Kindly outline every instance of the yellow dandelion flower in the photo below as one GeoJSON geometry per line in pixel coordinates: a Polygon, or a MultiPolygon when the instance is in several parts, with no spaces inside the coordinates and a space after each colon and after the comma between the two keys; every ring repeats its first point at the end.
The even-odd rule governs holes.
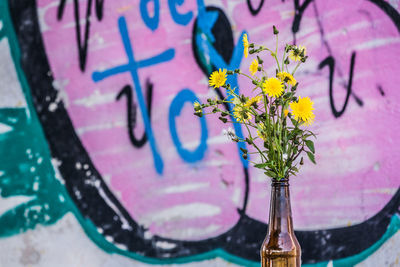
{"type": "Polygon", "coordinates": [[[242,123],[247,122],[247,121],[252,119],[252,117],[251,113],[250,113],[248,108],[242,105],[236,105],[233,110],[233,115],[237,120],[237,121],[242,123]]]}
{"type": "Polygon", "coordinates": [[[197,111],[202,109],[201,106],[201,104],[197,101],[195,101],[194,104],[194,110],[197,111]]]}
{"type": "Polygon", "coordinates": [[[225,69],[222,70],[222,72],[220,68],[218,71],[214,71],[210,76],[209,80],[209,84],[210,86],[214,86],[214,88],[218,88],[224,85],[227,79],[227,70],[225,69]]]}
{"type": "Polygon", "coordinates": [[[247,36],[247,34],[244,34],[243,37],[244,54],[245,58],[249,57],[248,56],[248,52],[249,44],[247,36]]]}
{"type": "Polygon", "coordinates": [[[306,126],[311,126],[309,125],[313,124],[315,117],[315,116],[313,113],[311,117],[309,120],[305,121],[304,122],[305,127],[306,126]]]}
{"type": "Polygon", "coordinates": [[[302,57],[300,56],[303,50],[304,50],[304,56],[306,56],[306,47],[302,46],[295,46],[295,48],[289,52],[289,58],[294,61],[300,61],[302,57]]]}
{"type": "Polygon", "coordinates": [[[287,117],[289,113],[289,111],[290,110],[286,109],[284,111],[284,117],[287,117]]]}
{"type": "Polygon", "coordinates": [[[244,106],[246,107],[250,107],[250,106],[258,104],[260,101],[261,103],[262,97],[261,95],[258,96],[250,98],[247,102],[246,102],[244,106]]]}
{"type": "Polygon", "coordinates": [[[286,82],[288,84],[293,86],[296,85],[297,81],[296,80],[290,73],[286,72],[279,72],[277,75],[277,76],[282,82],[286,82]]]}
{"type": "Polygon", "coordinates": [[[303,121],[305,125],[310,125],[313,123],[315,116],[312,111],[314,110],[313,105],[314,104],[309,97],[301,98],[300,96],[298,100],[299,101],[290,103],[290,108],[292,109],[293,113],[295,119],[303,121]]]}
{"type": "Polygon", "coordinates": [[[266,94],[271,97],[277,97],[281,96],[284,90],[284,86],[282,82],[278,79],[274,77],[272,77],[268,79],[263,83],[263,92],[266,94]]]}
{"type": "Polygon", "coordinates": [[[258,126],[257,134],[259,137],[260,138],[265,142],[267,141],[266,125],[265,127],[264,123],[259,123],[258,126]]]}
{"type": "Polygon", "coordinates": [[[254,76],[257,71],[258,71],[258,60],[254,59],[251,64],[249,68],[249,70],[252,76],[254,76]]]}

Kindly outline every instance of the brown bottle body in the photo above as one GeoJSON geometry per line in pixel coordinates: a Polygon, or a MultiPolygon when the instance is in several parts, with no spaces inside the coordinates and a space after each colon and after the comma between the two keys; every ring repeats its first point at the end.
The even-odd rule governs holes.
{"type": "Polygon", "coordinates": [[[282,179],[279,181],[273,181],[271,188],[271,196],[268,233],[263,243],[260,251],[261,257],[261,262],[263,267],[301,267],[301,249],[294,233],[291,209],[289,187],[288,179],[282,179]]]}

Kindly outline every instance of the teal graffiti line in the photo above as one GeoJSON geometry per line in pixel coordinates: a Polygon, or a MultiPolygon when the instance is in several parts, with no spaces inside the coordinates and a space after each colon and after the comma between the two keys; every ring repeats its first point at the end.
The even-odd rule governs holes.
{"type": "Polygon", "coordinates": [[[37,127],[27,115],[25,108],[4,108],[0,110],[0,122],[9,126],[13,129],[0,135],[0,169],[1,173],[0,180],[1,197],[6,198],[16,196],[29,196],[29,200],[6,212],[0,216],[0,236],[8,236],[33,228],[38,224],[48,225],[53,223],[59,219],[66,212],[64,203],[66,198],[63,195],[58,193],[61,185],[58,181],[54,179],[54,172],[49,158],[42,143],[41,137],[38,133],[37,127]]]}
{"type": "MultiPolygon", "coordinates": [[[[260,266],[259,262],[250,261],[228,253],[221,249],[217,249],[204,253],[192,256],[172,259],[156,259],[142,256],[119,248],[114,245],[107,242],[97,231],[95,226],[91,224],[89,227],[91,230],[87,232],[90,238],[94,241],[96,240],[100,242],[99,246],[111,253],[118,253],[139,261],[151,264],[182,264],[197,261],[209,260],[217,257],[222,258],[230,262],[243,266],[256,267],[260,266]]],[[[331,261],[334,267],[344,267],[353,266],[363,261],[380,248],[383,244],[400,230],[400,217],[396,214],[392,216],[392,217],[389,225],[385,233],[374,245],[360,253],[353,256],[331,261]]],[[[302,267],[326,267],[330,263],[326,261],[312,264],[303,264],[302,267]]]]}
{"type": "Polygon", "coordinates": [[[340,259],[335,261],[333,261],[333,266],[336,267],[341,267],[352,266],[364,260],[376,251],[391,237],[397,233],[400,229],[400,217],[396,214],[392,216],[391,221],[384,235],[373,245],[359,254],[349,257],[340,259]]]}
{"type": "Polygon", "coordinates": [[[28,85],[20,65],[20,51],[8,11],[8,1],[0,1],[0,19],[2,23],[2,28],[0,32],[0,40],[7,39],[16,72],[28,107],[12,108],[0,108],[0,123],[6,126],[8,130],[0,134],[0,202],[6,198],[11,198],[15,196],[27,196],[26,201],[0,214],[0,237],[6,237],[32,229],[39,224],[44,225],[52,224],[64,216],[64,214],[73,208],[72,203],[64,187],[56,177],[56,173],[51,162],[51,157],[45,137],[32,103],[28,85]]]}

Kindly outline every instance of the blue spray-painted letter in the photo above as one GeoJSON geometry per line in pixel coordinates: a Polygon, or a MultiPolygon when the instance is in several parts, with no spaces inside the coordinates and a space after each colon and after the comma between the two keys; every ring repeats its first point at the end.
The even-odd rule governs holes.
{"type": "Polygon", "coordinates": [[[177,94],[173,100],[170,106],[169,115],[169,125],[172,139],[179,155],[187,162],[193,162],[201,160],[204,156],[207,146],[206,142],[208,137],[208,132],[205,118],[204,116],[200,118],[201,130],[201,134],[200,143],[198,147],[194,151],[190,151],[184,148],[181,143],[177,132],[175,118],[180,115],[185,102],[193,103],[199,99],[196,96],[192,91],[188,89],[184,89],[177,94]]]}
{"type": "Polygon", "coordinates": [[[159,0],[141,0],[140,3],[140,12],[142,19],[148,28],[149,28],[153,31],[155,31],[158,27],[159,22],[160,18],[160,5],[159,0]],[[154,11],[154,15],[150,18],[149,12],[147,8],[150,1],[152,1],[154,5],[153,4],[154,11]]]}
{"type": "Polygon", "coordinates": [[[99,72],[95,71],[92,75],[93,81],[98,82],[108,77],[127,72],[130,74],[134,84],[137,97],[143,120],[145,127],[145,131],[151,147],[156,170],[160,175],[163,171],[163,162],[158,150],[152,129],[142,91],[138,74],[138,69],[169,61],[174,58],[175,53],[175,49],[169,49],[160,54],[150,58],[138,61],[135,60],[131,43],[128,32],[126,21],[124,17],[119,17],[118,24],[125,51],[128,59],[128,63],[121,65],[99,72]]]}

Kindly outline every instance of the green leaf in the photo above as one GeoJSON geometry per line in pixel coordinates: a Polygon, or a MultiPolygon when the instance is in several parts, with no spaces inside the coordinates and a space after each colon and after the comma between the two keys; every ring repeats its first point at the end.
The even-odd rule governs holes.
{"type": "Polygon", "coordinates": [[[274,161],[270,161],[266,163],[269,168],[273,169],[275,166],[274,161]]]}
{"type": "Polygon", "coordinates": [[[260,164],[255,164],[254,167],[261,169],[265,169],[263,168],[267,167],[267,163],[258,163],[260,164]]]}
{"type": "Polygon", "coordinates": [[[272,171],[268,170],[263,173],[272,178],[274,178],[276,177],[276,174],[272,171]]]}
{"type": "Polygon", "coordinates": [[[296,145],[293,149],[293,155],[296,155],[298,151],[298,147],[296,145]]]}
{"type": "Polygon", "coordinates": [[[312,153],[315,153],[315,150],[313,141],[309,140],[305,140],[306,145],[310,150],[312,153]]]}
{"type": "Polygon", "coordinates": [[[315,158],[313,153],[309,152],[307,152],[307,154],[310,160],[315,164],[316,164],[315,158]]]}

